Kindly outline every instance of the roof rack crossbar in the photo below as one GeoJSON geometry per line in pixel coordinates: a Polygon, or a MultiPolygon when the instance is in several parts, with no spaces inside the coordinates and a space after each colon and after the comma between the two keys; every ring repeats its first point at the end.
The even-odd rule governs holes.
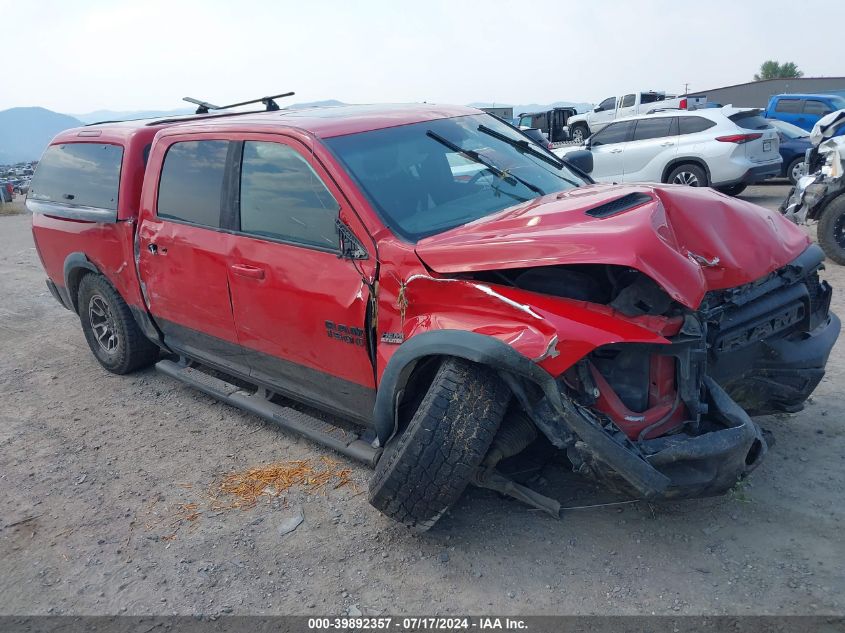
{"type": "Polygon", "coordinates": [[[285,93],[271,96],[267,96],[256,99],[235,103],[223,106],[217,106],[208,102],[190,97],[184,97],[183,101],[192,103],[198,106],[195,114],[208,114],[210,110],[224,110],[236,107],[257,103],[261,103],[265,105],[267,111],[276,111],[280,109],[275,100],[280,98],[292,96],[296,93],[292,91],[285,93]]]}

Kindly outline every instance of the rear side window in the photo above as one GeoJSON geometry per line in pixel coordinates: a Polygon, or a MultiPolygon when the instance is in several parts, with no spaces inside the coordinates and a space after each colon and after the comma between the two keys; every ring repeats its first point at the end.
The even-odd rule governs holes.
{"type": "Polygon", "coordinates": [[[244,145],[240,190],[240,227],[242,232],[254,235],[336,250],[338,243],[336,221],[340,207],[327,188],[302,155],[288,146],[277,143],[247,141],[244,145]]]}
{"type": "Polygon", "coordinates": [[[833,111],[831,107],[822,101],[812,99],[808,99],[805,103],[803,113],[812,115],[823,116],[833,111]]]}
{"type": "Polygon", "coordinates": [[[102,209],[116,211],[118,203],[118,194],[123,148],[117,145],[90,143],[70,143],[62,145],[53,145],[48,148],[39,163],[31,184],[29,198],[36,201],[102,209]]]}
{"type": "Polygon", "coordinates": [[[629,94],[624,96],[621,103],[621,107],[629,107],[635,104],[635,94],[629,94]]]}
{"type": "Polygon", "coordinates": [[[781,99],[776,102],[775,110],[776,112],[787,113],[800,113],[802,109],[802,101],[798,99],[781,99]]]}
{"type": "Polygon", "coordinates": [[[641,93],[640,96],[641,104],[646,104],[664,100],[664,96],[657,93],[641,93]]]}
{"type": "Polygon", "coordinates": [[[159,217],[173,219],[215,228],[220,228],[220,219],[223,202],[223,186],[229,141],[192,141],[174,143],[167,151],[160,179],[157,212],[159,217]]]}
{"type": "Polygon", "coordinates": [[[765,118],[761,115],[759,110],[754,110],[752,111],[742,112],[734,114],[729,117],[736,125],[744,129],[755,130],[760,130],[771,129],[771,126],[765,118]]]}
{"type": "Polygon", "coordinates": [[[688,117],[679,117],[679,134],[689,134],[701,132],[715,126],[715,122],[705,118],[696,116],[692,116],[688,117]]]}
{"type": "Polygon", "coordinates": [[[651,119],[642,119],[637,121],[633,141],[650,139],[677,135],[677,124],[676,126],[677,117],[662,117],[651,119]]]}
{"type": "Polygon", "coordinates": [[[630,132],[633,127],[634,123],[629,121],[624,122],[619,122],[611,124],[591,137],[590,144],[593,147],[609,144],[619,143],[628,141],[630,137],[630,132]]]}

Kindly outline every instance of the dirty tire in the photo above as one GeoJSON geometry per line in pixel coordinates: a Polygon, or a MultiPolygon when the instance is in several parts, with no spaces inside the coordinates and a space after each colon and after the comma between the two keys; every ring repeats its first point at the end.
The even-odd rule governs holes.
{"type": "Polygon", "coordinates": [[[429,529],[461,495],[490,447],[507,407],[510,396],[510,390],[492,370],[458,358],[446,358],[439,368],[427,392],[405,430],[391,440],[377,465],[369,487],[369,502],[390,518],[422,531],[429,529]]]}
{"type": "Polygon", "coordinates": [[[690,163],[685,163],[674,167],[667,177],[667,183],[674,184],[679,184],[694,187],[704,187],[708,186],[707,172],[698,165],[690,163]]]}
{"type": "Polygon", "coordinates": [[[818,240],[826,256],[836,263],[845,266],[845,194],[841,194],[826,205],[821,214],[818,226],[818,240]]]}
{"type": "Polygon", "coordinates": [[[99,274],[87,274],[80,282],[78,293],[78,303],[80,319],[85,337],[93,354],[105,369],[115,374],[125,374],[150,365],[158,359],[159,348],[143,335],[128,306],[108,281],[99,274]]]}

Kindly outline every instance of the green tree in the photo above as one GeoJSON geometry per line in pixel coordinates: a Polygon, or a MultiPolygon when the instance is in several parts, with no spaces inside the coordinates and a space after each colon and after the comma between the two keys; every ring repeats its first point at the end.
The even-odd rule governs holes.
{"type": "Polygon", "coordinates": [[[760,66],[760,72],[754,75],[754,81],[782,78],[798,78],[802,77],[804,73],[798,69],[797,65],[793,62],[786,62],[782,64],[774,60],[767,60],[760,66]]]}

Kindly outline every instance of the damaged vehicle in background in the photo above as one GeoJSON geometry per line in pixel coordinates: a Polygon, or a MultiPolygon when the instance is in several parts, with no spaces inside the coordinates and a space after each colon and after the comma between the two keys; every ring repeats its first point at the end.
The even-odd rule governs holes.
{"type": "Polygon", "coordinates": [[[796,224],[803,224],[814,220],[818,221],[817,239],[828,258],[841,265],[845,265],[845,135],[845,109],[827,114],[817,122],[810,135],[811,148],[807,150],[804,162],[804,176],[798,178],[796,185],[790,192],[781,207],[781,211],[796,224]]]}
{"type": "Polygon", "coordinates": [[[641,499],[672,499],[722,494],[762,462],[767,440],[750,415],[798,410],[820,381],[840,326],[830,309],[831,289],[819,276],[823,254],[800,229],[779,214],[708,190],[666,185],[597,185],[580,170],[532,142],[515,128],[475,109],[442,105],[351,106],[280,111],[264,111],[94,125],[63,132],[49,146],[37,170],[27,203],[33,214],[33,233],[53,297],[79,316],[89,348],[105,369],[120,375],[155,363],[159,371],[376,468],[369,487],[369,501],[387,516],[419,529],[429,528],[472,484],[501,491],[557,515],[558,504],[508,478],[505,461],[532,451],[566,460],[576,472],[641,499]]]}

